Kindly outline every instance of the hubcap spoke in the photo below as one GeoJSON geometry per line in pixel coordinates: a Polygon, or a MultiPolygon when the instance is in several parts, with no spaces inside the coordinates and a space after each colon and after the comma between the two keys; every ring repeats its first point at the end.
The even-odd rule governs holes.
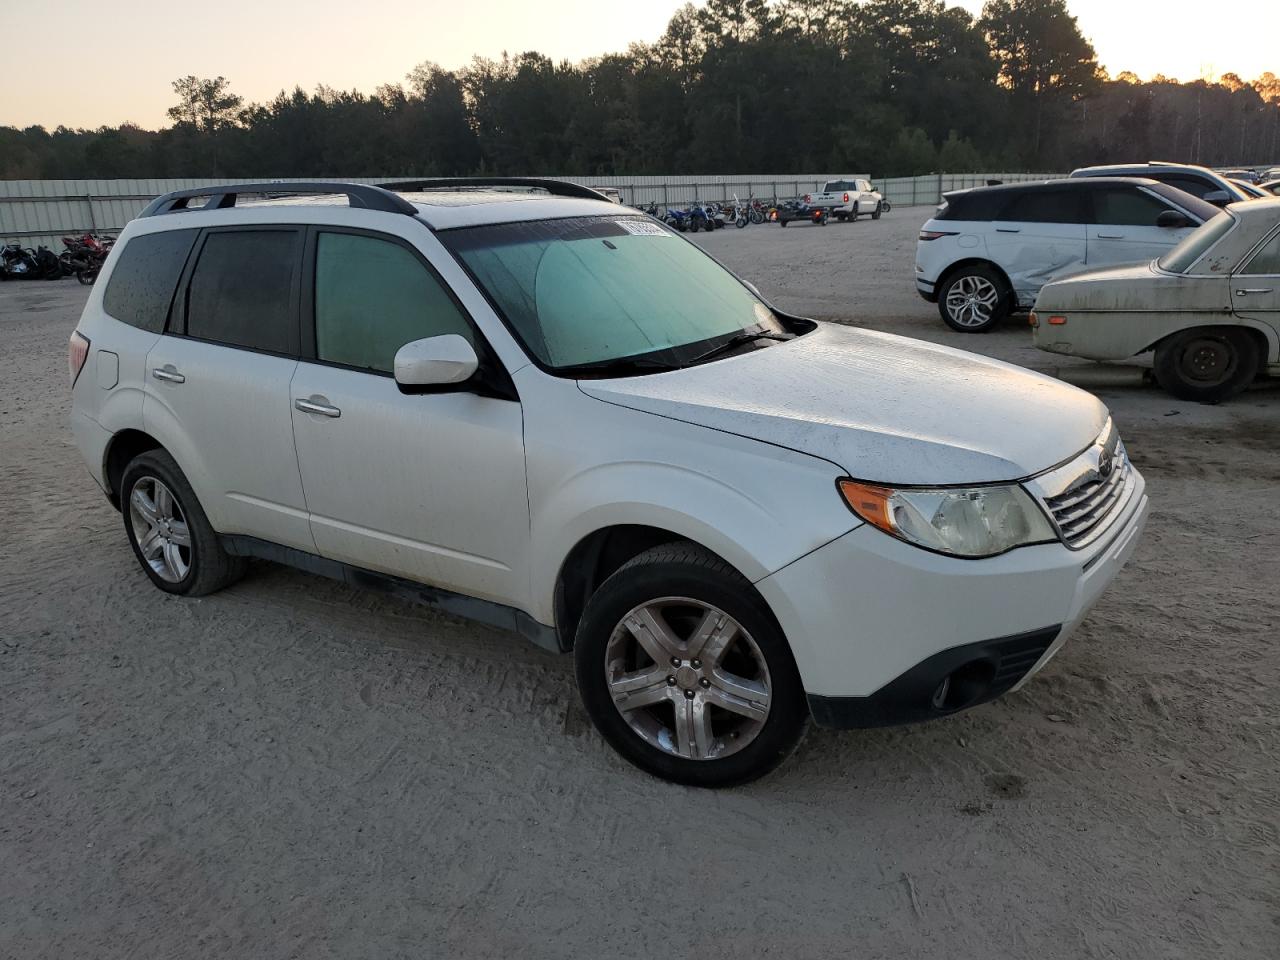
{"type": "Polygon", "coordinates": [[[667,681],[670,671],[659,665],[655,667],[619,675],[610,681],[610,690],[619,706],[630,709],[658,702],[668,696],[669,685],[667,681]]]}
{"type": "Polygon", "coordinates": [[[153,528],[139,543],[139,548],[145,558],[149,560],[155,559],[161,552],[164,546],[164,541],[159,529],[153,528]]]}
{"type": "Polygon", "coordinates": [[[163,559],[165,567],[174,580],[180,580],[185,572],[185,565],[182,561],[178,547],[171,542],[166,542],[163,549],[163,559]]]}
{"type": "Polygon", "coordinates": [[[164,519],[168,519],[172,517],[173,513],[173,503],[171,494],[167,487],[157,481],[154,485],[154,499],[156,512],[159,518],[164,519]]]}
{"type": "Polygon", "coordinates": [[[159,520],[155,503],[147,495],[140,484],[134,488],[130,501],[137,512],[148,524],[155,525],[159,520]]]}
{"type": "Polygon", "coordinates": [[[698,659],[709,665],[718,664],[724,653],[737,635],[738,627],[734,621],[721,611],[708,609],[688,642],[688,659],[698,659]]]}
{"type": "Polygon", "coordinates": [[[675,703],[676,748],[680,755],[692,759],[704,759],[710,756],[714,743],[714,737],[709,712],[705,704],[701,699],[693,700],[681,697],[675,703]]]}
{"type": "Polygon", "coordinates": [[[645,651],[656,664],[664,665],[674,658],[680,658],[682,654],[682,645],[666,623],[649,607],[641,607],[631,613],[624,622],[627,628],[645,651]]]}
{"type": "Polygon", "coordinates": [[[769,694],[763,684],[718,670],[713,673],[711,680],[712,685],[706,694],[708,700],[721,708],[751,719],[763,721],[768,712],[769,694]]]}
{"type": "Polygon", "coordinates": [[[182,547],[190,547],[191,544],[189,530],[185,522],[175,521],[171,524],[170,531],[170,540],[174,545],[182,547]]]}

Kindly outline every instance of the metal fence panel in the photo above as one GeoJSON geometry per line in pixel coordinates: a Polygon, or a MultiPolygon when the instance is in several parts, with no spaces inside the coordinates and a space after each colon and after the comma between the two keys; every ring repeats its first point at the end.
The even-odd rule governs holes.
{"type": "MultiPolygon", "coordinates": [[[[241,182],[245,179],[172,178],[160,179],[0,181],[0,242],[16,241],[25,246],[61,248],[62,235],[118,231],[155,196],[174,190],[241,182]]],[[[871,178],[892,205],[936,205],[944,192],[983,184],[989,181],[1020,182],[1045,179],[1058,175],[1014,173],[935,174],[918,177],[875,180],[864,173],[760,173],[756,174],[722,175],[559,177],[590,186],[606,186],[618,188],[629,205],[686,206],[696,200],[724,202],[755,197],[767,200],[797,197],[820,189],[828,179],[871,178]]],[[[374,184],[394,176],[332,178],[374,184]]],[[[316,178],[262,178],[283,182],[316,178]]]]}

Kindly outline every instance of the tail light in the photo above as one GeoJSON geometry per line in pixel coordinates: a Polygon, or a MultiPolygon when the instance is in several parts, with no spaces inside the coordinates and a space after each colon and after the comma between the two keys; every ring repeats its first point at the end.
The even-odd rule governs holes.
{"type": "Polygon", "coordinates": [[[1033,309],[1029,315],[1028,321],[1029,325],[1034,328],[1039,326],[1039,320],[1036,313],[1033,309]]]}
{"type": "Polygon", "coordinates": [[[921,231],[918,238],[921,241],[932,241],[944,237],[957,235],[956,232],[921,231]]]}
{"type": "Polygon", "coordinates": [[[844,203],[848,203],[850,201],[850,197],[848,193],[847,192],[843,194],[843,201],[844,203]]]}
{"type": "Polygon", "coordinates": [[[90,341],[76,330],[71,336],[68,345],[68,366],[71,385],[73,388],[88,357],[90,346],[90,341]]]}
{"type": "Polygon", "coordinates": [[[806,204],[810,202],[811,198],[811,195],[808,194],[804,195],[803,200],[806,204]]]}
{"type": "Polygon", "coordinates": [[[1051,325],[1064,325],[1067,321],[1067,317],[1060,315],[1048,316],[1048,323],[1051,325]]]}

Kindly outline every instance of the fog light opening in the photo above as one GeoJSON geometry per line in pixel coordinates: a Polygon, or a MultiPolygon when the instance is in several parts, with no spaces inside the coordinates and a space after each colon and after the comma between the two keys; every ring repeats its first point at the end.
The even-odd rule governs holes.
{"type": "Polygon", "coordinates": [[[991,660],[980,659],[964,664],[943,679],[933,693],[931,701],[934,710],[949,712],[963,709],[980,701],[988,692],[994,679],[996,668],[991,660]]]}

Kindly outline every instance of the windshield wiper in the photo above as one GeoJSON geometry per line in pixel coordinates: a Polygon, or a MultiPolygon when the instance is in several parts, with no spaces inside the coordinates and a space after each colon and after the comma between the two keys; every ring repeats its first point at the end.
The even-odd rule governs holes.
{"type": "Polygon", "coordinates": [[[607,360],[583,363],[559,367],[556,372],[578,375],[624,376],[630,373],[642,373],[678,370],[683,365],[649,356],[641,355],[615,358],[607,360]]]}
{"type": "Polygon", "coordinates": [[[762,339],[783,342],[790,340],[792,336],[777,333],[744,331],[736,335],[686,362],[684,366],[691,366],[704,362],[738,347],[762,339]]]}

